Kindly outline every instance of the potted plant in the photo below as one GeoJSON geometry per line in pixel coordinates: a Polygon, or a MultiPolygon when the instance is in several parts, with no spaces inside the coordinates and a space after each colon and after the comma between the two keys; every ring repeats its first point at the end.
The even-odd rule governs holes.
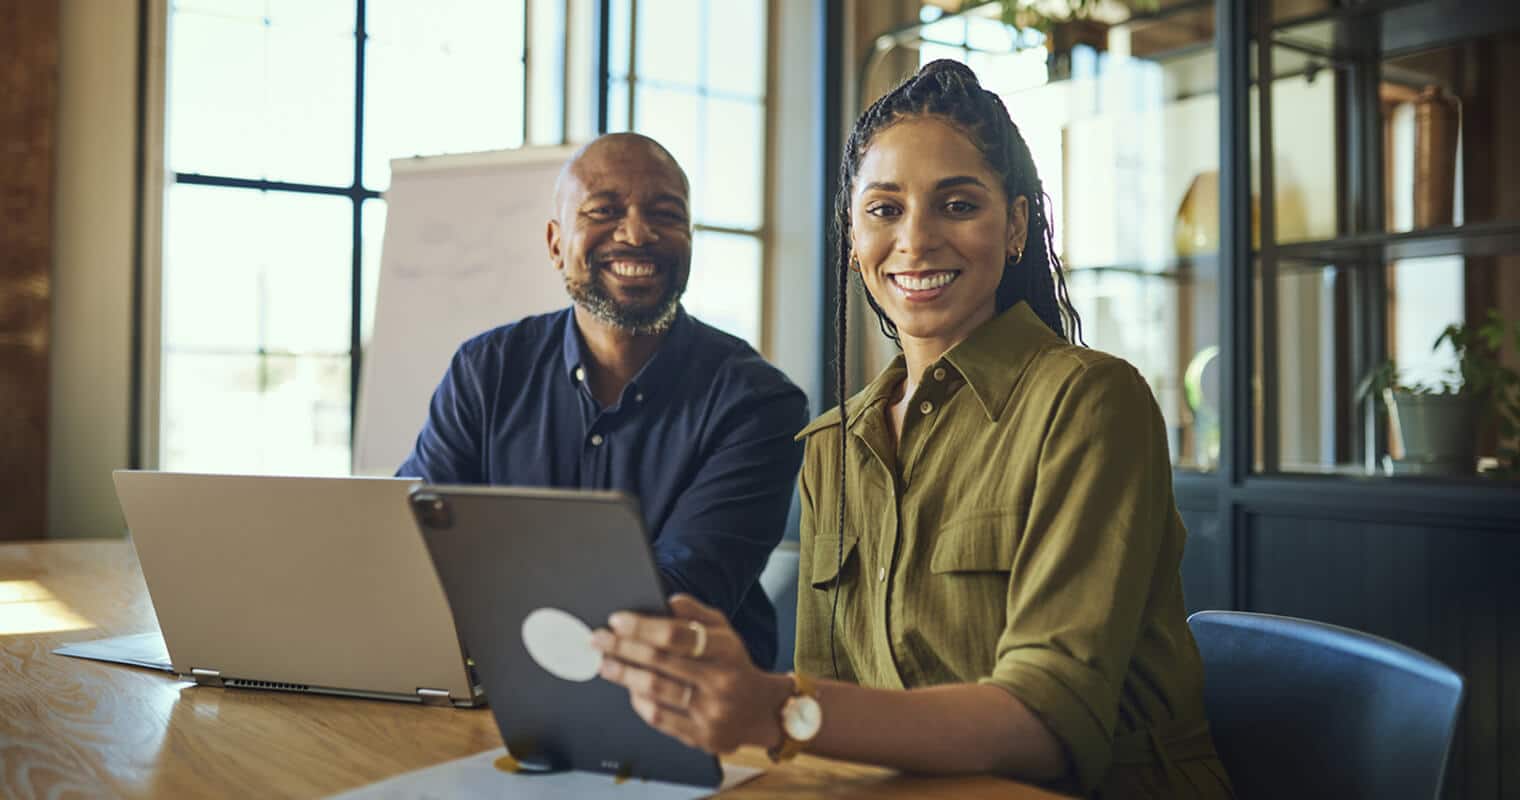
{"type": "Polygon", "coordinates": [[[1391,474],[1468,475],[1475,471],[1479,423],[1493,421],[1498,439],[1496,475],[1520,475],[1520,453],[1514,440],[1520,431],[1520,376],[1499,359],[1507,339],[1520,351],[1520,322],[1508,323],[1498,311],[1491,309],[1483,322],[1475,326],[1456,324],[1447,326],[1433,344],[1433,349],[1450,343],[1458,364],[1444,379],[1432,383],[1402,381],[1393,361],[1383,363],[1363,380],[1359,391],[1363,397],[1381,396],[1389,414],[1393,436],[1403,454],[1399,459],[1388,457],[1384,465],[1391,474]]]}

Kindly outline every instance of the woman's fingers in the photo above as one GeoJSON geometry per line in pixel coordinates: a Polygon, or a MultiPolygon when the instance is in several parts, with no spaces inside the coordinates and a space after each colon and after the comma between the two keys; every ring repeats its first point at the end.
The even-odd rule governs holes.
{"type": "Polygon", "coordinates": [[[705,750],[703,738],[699,726],[691,717],[658,703],[646,696],[630,693],[630,702],[635,711],[651,726],[691,747],[705,750]]]}
{"type": "Polygon", "coordinates": [[[624,686],[634,695],[644,697],[686,715],[696,702],[698,693],[694,684],[675,679],[616,659],[604,659],[599,673],[604,679],[624,686]]]}
{"type": "Polygon", "coordinates": [[[697,621],[709,625],[727,625],[727,620],[722,612],[705,605],[689,594],[679,593],[669,597],[669,604],[673,614],[678,618],[697,621]]]}
{"type": "Polygon", "coordinates": [[[619,612],[609,617],[609,627],[619,640],[636,640],[663,652],[667,657],[708,662],[725,662],[739,659],[748,660],[747,651],[725,618],[718,611],[716,618],[707,620],[646,616],[625,612],[619,612]]]}

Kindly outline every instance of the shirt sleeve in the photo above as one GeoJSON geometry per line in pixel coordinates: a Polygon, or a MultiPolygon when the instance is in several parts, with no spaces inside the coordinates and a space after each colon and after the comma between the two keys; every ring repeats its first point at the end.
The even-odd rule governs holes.
{"type": "Polygon", "coordinates": [[[481,448],[484,399],[475,366],[467,354],[467,347],[461,347],[452,358],[450,365],[434,393],[429,408],[428,416],[410,454],[397,470],[396,476],[419,478],[435,483],[473,484],[483,482],[481,448]]]}
{"type": "Polygon", "coordinates": [[[1076,780],[1084,792],[1092,790],[1110,767],[1119,698],[1154,580],[1153,575],[1168,526],[1170,468],[1160,413],[1143,379],[1126,363],[1117,359],[1090,364],[1075,375],[1055,406],[1048,434],[1038,457],[1038,471],[1021,540],[1017,543],[1010,575],[1005,629],[999,638],[993,674],[981,681],[1004,688],[1039,716],[1066,748],[1076,780]]]}
{"type": "Polygon", "coordinates": [[[745,390],[718,418],[712,430],[718,431],[691,484],[682,491],[652,545],[655,562],[669,591],[688,593],[732,618],[784,533],[803,446],[792,438],[806,421],[806,399],[800,390],[777,375],[771,386],[745,390]]]}

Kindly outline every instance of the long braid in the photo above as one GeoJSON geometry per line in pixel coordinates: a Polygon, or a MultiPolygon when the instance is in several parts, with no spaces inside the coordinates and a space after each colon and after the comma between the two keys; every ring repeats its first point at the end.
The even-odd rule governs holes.
{"type": "MultiPolygon", "coordinates": [[[[834,206],[837,285],[836,313],[835,399],[840,416],[838,466],[837,558],[830,621],[830,655],[835,677],[840,677],[835,635],[842,578],[846,519],[847,431],[847,362],[848,298],[852,256],[850,248],[850,209],[854,179],[866,150],[875,135],[903,117],[928,115],[944,119],[965,132],[1000,178],[1009,203],[1021,195],[1029,201],[1028,236],[1022,258],[1007,262],[996,293],[999,314],[1023,300],[1052,331],[1069,341],[1084,344],[1080,317],[1071,302],[1063,268],[1056,253],[1048,199],[1027,145],[999,96],[982,88],[969,66],[943,59],[932,62],[871,105],[855,122],[845,145],[834,206]]],[[[897,328],[867,291],[864,295],[884,335],[901,346],[897,328]]]]}
{"type": "Polygon", "coordinates": [[[838,277],[835,302],[836,330],[835,376],[836,382],[836,400],[840,417],[840,437],[838,458],[839,498],[837,526],[838,547],[830,621],[830,655],[835,679],[840,678],[835,633],[837,621],[845,535],[845,506],[844,499],[847,465],[846,453],[847,445],[846,429],[847,365],[848,300],[850,267],[850,252],[848,246],[849,214],[848,202],[842,205],[836,200],[836,228],[840,242],[836,247],[836,271],[838,277]]]}

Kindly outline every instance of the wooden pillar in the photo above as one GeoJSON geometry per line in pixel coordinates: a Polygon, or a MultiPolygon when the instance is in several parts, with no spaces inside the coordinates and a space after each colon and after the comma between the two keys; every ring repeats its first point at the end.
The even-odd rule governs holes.
{"type": "Polygon", "coordinates": [[[46,533],[49,378],[50,273],[52,259],[55,135],[58,103],[59,9],[57,0],[0,0],[0,540],[40,538],[46,533]]]}

